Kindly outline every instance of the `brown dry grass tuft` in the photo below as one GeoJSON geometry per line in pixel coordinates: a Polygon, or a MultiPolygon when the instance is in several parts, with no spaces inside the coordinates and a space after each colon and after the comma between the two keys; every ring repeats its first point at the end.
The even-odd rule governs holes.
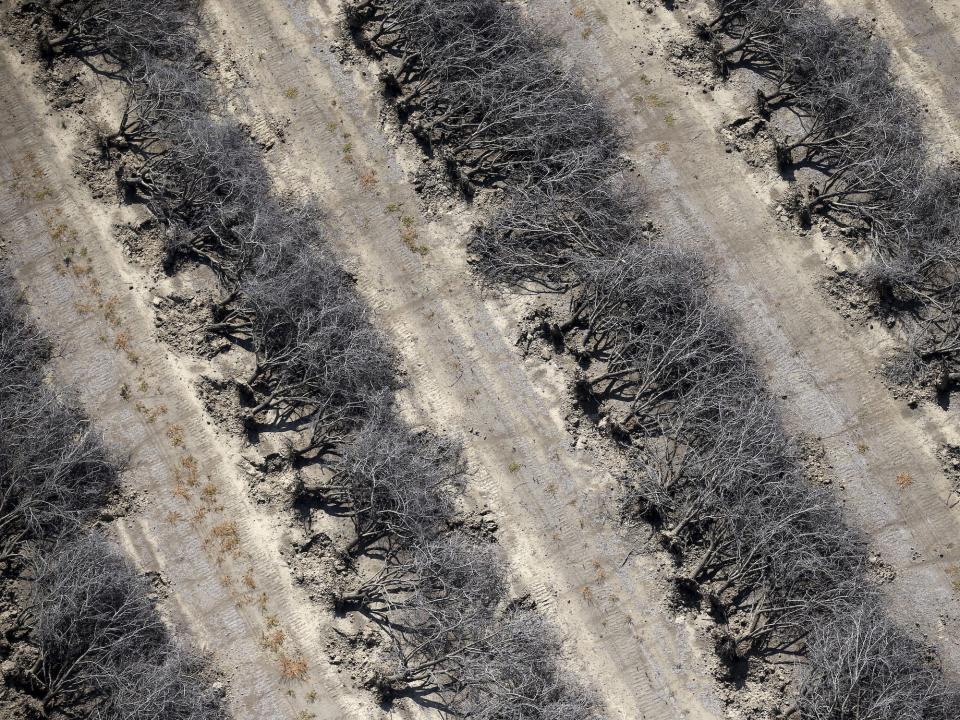
{"type": "Polygon", "coordinates": [[[285,680],[295,680],[302,681],[306,679],[308,666],[306,660],[301,657],[293,658],[282,653],[279,657],[281,672],[281,677],[285,680]]]}
{"type": "Polygon", "coordinates": [[[240,544],[240,540],[237,526],[234,521],[225,521],[213,526],[211,532],[214,538],[219,542],[220,548],[223,552],[231,552],[237,550],[240,544]]]}
{"type": "Polygon", "coordinates": [[[167,427],[166,432],[167,436],[175,447],[184,447],[185,435],[184,430],[179,424],[172,424],[167,427]]]}
{"type": "Polygon", "coordinates": [[[270,632],[263,632],[261,638],[261,645],[265,648],[273,652],[278,652],[285,640],[285,634],[282,629],[277,629],[270,632]]]}

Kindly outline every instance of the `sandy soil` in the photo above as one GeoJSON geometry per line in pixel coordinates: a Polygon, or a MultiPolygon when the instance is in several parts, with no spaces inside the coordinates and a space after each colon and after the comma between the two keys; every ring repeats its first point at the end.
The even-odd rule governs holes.
{"type": "Polygon", "coordinates": [[[880,329],[844,320],[817,288],[827,258],[834,260],[844,251],[816,234],[799,235],[776,220],[775,204],[787,187],[764,170],[751,171],[737,154],[725,152],[719,128],[745,113],[749,101],[723,85],[711,90],[678,78],[665,56],[669,41],[684,37],[689,6],[672,13],[649,2],[652,12],[614,0],[584,0],[566,8],[545,0],[530,0],[529,9],[563,35],[568,50],[615,111],[629,140],[628,155],[641,166],[651,213],[661,219],[668,235],[702,249],[717,272],[716,293],[734,310],[783,407],[790,429],[822,438],[826,460],[838,481],[838,493],[852,520],[869,534],[876,550],[897,574],[888,593],[898,618],[914,624],[942,650],[948,668],[960,671],[960,639],[953,629],[960,615],[956,581],[960,574],[960,518],[935,452],[943,441],[957,442],[956,403],[949,413],[928,404],[913,410],[894,398],[874,373],[890,341],[880,329]]]}
{"type": "Polygon", "coordinates": [[[339,234],[334,243],[352,262],[360,287],[401,352],[407,381],[406,402],[412,419],[463,436],[475,476],[472,488],[475,503],[488,505],[500,527],[499,540],[511,562],[520,592],[528,591],[570,640],[571,665],[598,690],[615,718],[718,717],[723,711],[700,655],[705,653],[692,626],[678,621],[662,606],[664,590],[656,557],[634,553],[617,526],[613,479],[586,449],[574,448],[565,429],[566,377],[538,355],[524,362],[516,346],[516,311],[478,293],[466,265],[465,234],[471,215],[452,202],[436,217],[427,217],[409,178],[419,166],[416,153],[405,146],[396,151],[380,130],[378,88],[371,67],[341,65],[335,46],[341,42],[333,3],[224,0],[210,3],[212,35],[223,47],[222,65],[235,74],[238,92],[245,98],[253,128],[284,128],[268,155],[277,176],[287,187],[318,191],[339,234]]]}
{"type": "Polygon", "coordinates": [[[111,222],[121,218],[121,211],[98,203],[71,173],[74,133],[65,116],[50,113],[32,82],[32,71],[4,41],[0,46],[0,84],[4,89],[4,102],[0,104],[0,234],[4,252],[36,315],[57,346],[56,379],[78,389],[82,403],[119,454],[130,459],[124,480],[135,507],[112,525],[120,542],[144,571],[156,573],[164,613],[200,648],[210,653],[229,686],[230,706],[235,718],[368,718],[376,716],[367,695],[360,695],[327,663],[326,642],[330,613],[318,610],[292,582],[280,553],[283,530],[249,502],[237,444],[215,433],[190,384],[198,368],[179,361],[155,340],[150,281],[127,262],[112,236],[111,222]],[[289,679],[282,678],[282,659],[288,659],[289,679]]]}

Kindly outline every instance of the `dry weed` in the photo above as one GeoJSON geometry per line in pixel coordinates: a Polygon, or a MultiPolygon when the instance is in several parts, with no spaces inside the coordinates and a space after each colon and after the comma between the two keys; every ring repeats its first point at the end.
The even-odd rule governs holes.
{"type": "Polygon", "coordinates": [[[211,531],[212,535],[219,543],[221,551],[227,553],[232,552],[238,549],[240,544],[239,532],[235,521],[224,521],[214,526],[211,531]]]}
{"type": "Polygon", "coordinates": [[[306,679],[308,666],[306,660],[301,657],[294,658],[282,653],[279,657],[281,676],[284,680],[293,680],[302,681],[306,679]]]}
{"type": "Polygon", "coordinates": [[[185,443],[185,435],[184,430],[179,424],[170,424],[166,430],[166,434],[174,447],[183,447],[185,443]]]}
{"type": "Polygon", "coordinates": [[[377,183],[377,174],[375,169],[370,169],[360,173],[359,178],[361,185],[364,189],[372,189],[377,183]]]}
{"type": "Polygon", "coordinates": [[[263,647],[273,652],[278,652],[285,640],[285,635],[282,629],[277,629],[270,632],[266,632],[262,633],[260,642],[263,647]]]}

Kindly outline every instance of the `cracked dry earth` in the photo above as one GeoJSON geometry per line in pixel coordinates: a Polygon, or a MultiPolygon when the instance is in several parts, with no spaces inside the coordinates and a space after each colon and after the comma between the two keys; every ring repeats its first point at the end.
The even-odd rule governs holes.
{"type": "MultiPolygon", "coordinates": [[[[422,167],[418,153],[384,114],[374,66],[343,61],[338,4],[332,0],[208,0],[205,13],[211,48],[256,139],[272,147],[266,156],[278,185],[318,193],[328,213],[335,246],[357,276],[359,287],[403,357],[405,409],[411,419],[463,437],[474,474],[469,502],[490,508],[519,593],[529,592],[567,639],[571,668],[599,693],[614,719],[718,718],[729,713],[710,674],[712,652],[694,619],[676,617],[664,604],[666,566],[655,554],[639,553],[618,522],[613,467],[603,449],[575,443],[567,429],[568,377],[550,357],[524,356],[515,345],[525,300],[484,296],[471,278],[464,244],[474,211],[453,200],[424,202],[411,181],[422,167]]],[[[241,443],[213,426],[193,389],[198,366],[157,341],[151,299],[157,287],[122,254],[109,225],[127,211],[98,204],[71,172],[72,135],[49,110],[15,53],[4,44],[0,58],[0,86],[7,88],[0,112],[0,238],[37,316],[61,349],[55,372],[80,390],[84,406],[132,463],[125,479],[138,501],[116,527],[120,542],[144,570],[159,572],[164,609],[225,671],[235,718],[376,718],[386,714],[329,663],[325,644],[336,621],[294,584],[284,558],[285,526],[275,512],[251,502],[241,468],[241,443]],[[261,642],[276,622],[288,638],[278,652],[261,642]],[[283,678],[283,660],[306,662],[304,679],[283,678]]],[[[897,617],[918,624],[955,672],[960,666],[956,582],[960,575],[960,521],[934,450],[941,442],[957,442],[957,417],[925,404],[912,411],[883,385],[874,372],[891,341],[882,332],[851,323],[840,316],[817,284],[835,254],[824,237],[800,236],[777,221],[773,207],[786,186],[724,151],[719,129],[747,106],[733,86],[708,93],[678,77],[668,60],[667,41],[686,37],[686,15],[697,3],[651,13],[621,0],[527,0],[528,12],[562,36],[570,55],[618,116],[644,186],[650,213],[672,239],[700,248],[716,271],[716,294],[733,309],[783,405],[790,429],[820,438],[838,495],[895,575],[887,588],[897,617]]],[[[957,128],[956,77],[956,18],[945,0],[928,13],[911,14],[908,0],[868,0],[891,33],[908,33],[894,43],[952,132],[957,128]]],[[[418,717],[422,710],[403,704],[392,716],[418,717]]]]}

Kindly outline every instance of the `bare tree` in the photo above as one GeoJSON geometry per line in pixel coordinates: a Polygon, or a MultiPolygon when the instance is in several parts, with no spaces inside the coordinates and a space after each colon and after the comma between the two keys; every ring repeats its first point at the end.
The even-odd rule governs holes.
{"type": "Polygon", "coordinates": [[[141,66],[131,71],[124,89],[124,99],[121,116],[116,132],[103,139],[107,145],[122,150],[132,149],[139,155],[150,155],[161,150],[179,136],[180,126],[211,107],[213,94],[209,83],[181,63],[145,55],[141,66]]]}
{"type": "Polygon", "coordinates": [[[578,683],[562,666],[564,651],[560,641],[541,615],[530,609],[509,607],[497,617],[500,629],[495,645],[488,654],[475,656],[472,663],[463,670],[457,691],[463,716],[480,720],[578,720],[603,717],[596,697],[589,690],[578,683]]]}
{"type": "Polygon", "coordinates": [[[784,26],[789,22],[789,18],[803,8],[803,0],[719,0],[715,19],[701,29],[710,40],[713,60],[719,72],[725,76],[728,72],[731,59],[736,57],[739,64],[764,62],[771,55],[776,53],[782,40],[784,26]],[[731,45],[725,46],[717,39],[718,33],[725,33],[733,38],[731,45]]]}
{"type": "Polygon", "coordinates": [[[51,349],[48,340],[43,337],[35,323],[31,322],[24,311],[17,284],[5,269],[0,269],[0,391],[5,397],[20,392],[24,383],[31,387],[34,379],[40,375],[45,364],[49,358],[51,349]]]}
{"type": "Polygon", "coordinates": [[[97,433],[83,417],[67,407],[45,386],[37,386],[11,397],[0,399],[0,533],[3,539],[2,559],[7,559],[25,539],[53,539],[90,516],[116,487],[116,468],[97,433]]]}
{"type": "Polygon", "coordinates": [[[185,29],[191,26],[193,3],[188,0],[160,0],[147,4],[118,0],[44,0],[37,5],[50,22],[49,32],[42,32],[40,38],[41,51],[49,57],[65,53],[88,59],[105,58],[113,65],[125,70],[135,67],[146,54],[177,61],[196,53],[195,36],[185,29]]]}
{"type": "Polygon", "coordinates": [[[349,5],[348,21],[358,42],[374,55],[396,58],[384,77],[389,87],[397,89],[396,106],[422,141],[445,152],[471,181],[489,184],[509,180],[514,183],[565,182],[575,175],[600,181],[619,146],[615,131],[599,101],[584,91],[578,79],[553,61],[551,41],[535,28],[519,21],[516,8],[491,0],[364,0],[349,5]]]}
{"type": "Polygon", "coordinates": [[[63,541],[50,552],[37,556],[33,589],[33,636],[40,652],[36,674],[45,687],[44,703],[47,708],[56,703],[73,702],[89,693],[110,686],[132,658],[152,659],[167,643],[167,632],[151,600],[151,590],[145,579],[135,573],[116,548],[99,535],[92,534],[63,541]]]}
{"type": "Polygon", "coordinates": [[[847,717],[868,718],[872,720],[945,720],[956,717],[960,709],[960,693],[945,684],[940,670],[926,659],[927,651],[905,632],[892,624],[881,609],[879,599],[873,594],[861,604],[843,606],[812,627],[808,647],[808,664],[797,705],[800,717],[812,720],[836,720],[847,717]]]}
{"type": "Polygon", "coordinates": [[[618,177],[612,177],[598,183],[589,178],[584,184],[576,177],[569,182],[546,185],[522,185],[510,187],[491,217],[476,229],[470,248],[476,268],[488,282],[534,289],[565,290],[580,282],[579,264],[588,264],[587,258],[597,258],[615,254],[619,248],[639,242],[641,235],[635,204],[628,198],[637,192],[618,177]]]}
{"type": "MultiPolygon", "coordinates": [[[[323,452],[344,439],[358,418],[363,417],[378,393],[393,386],[394,358],[381,333],[374,328],[351,280],[321,248],[291,243],[274,247],[274,256],[267,253],[259,256],[241,283],[231,323],[232,332],[247,332],[255,352],[256,367],[244,386],[250,390],[252,405],[247,414],[248,421],[255,424],[262,418],[274,426],[307,427],[307,437],[296,453],[323,452]]],[[[223,322],[212,327],[222,330],[223,322]]]]}
{"type": "Polygon", "coordinates": [[[403,691],[424,694],[444,693],[455,688],[461,680],[461,673],[472,658],[489,652],[501,629],[495,618],[495,613],[504,596],[504,572],[498,551],[492,544],[478,541],[457,531],[421,543],[405,552],[392,555],[378,572],[337,600],[341,610],[359,609],[380,621],[392,642],[388,665],[379,676],[378,688],[387,697],[403,691]]]}
{"type": "Polygon", "coordinates": [[[377,547],[378,556],[385,558],[437,536],[454,516],[454,495],[462,490],[465,478],[465,465],[459,444],[426,431],[414,432],[396,416],[385,399],[376,403],[365,423],[342,448],[330,481],[321,491],[327,501],[337,503],[349,513],[355,529],[355,538],[347,549],[348,553],[366,552],[381,539],[386,543],[377,547]]]}
{"type": "Polygon", "coordinates": [[[18,551],[25,540],[53,540],[90,517],[117,485],[117,469],[99,435],[79,412],[65,404],[43,380],[41,372],[48,355],[48,345],[34,324],[27,318],[14,293],[15,282],[6,276],[0,296],[0,561],[6,561],[18,551]]]}
{"type": "MultiPolygon", "coordinates": [[[[693,257],[657,243],[639,243],[621,248],[613,257],[584,258],[577,268],[581,283],[573,301],[571,317],[562,328],[576,331],[577,352],[586,352],[592,360],[589,370],[578,382],[578,392],[595,400],[615,400],[622,409],[621,423],[639,432],[643,427],[656,425],[660,418],[684,402],[687,395],[701,383],[716,386],[718,393],[724,382],[747,381],[747,358],[734,341],[727,320],[710,304],[702,286],[703,269],[693,257]]],[[[699,392],[701,402],[709,403],[710,392],[699,392]]]]}
{"type": "Polygon", "coordinates": [[[148,156],[128,161],[120,173],[121,184],[138,195],[168,228],[172,255],[185,250],[209,260],[215,267],[219,266],[219,238],[227,234],[233,225],[244,221],[252,210],[261,206],[270,189],[270,182],[262,163],[249,139],[234,123],[213,119],[205,114],[185,117],[173,128],[165,132],[164,146],[148,156]]]}
{"type": "Polygon", "coordinates": [[[92,715],[93,720],[225,720],[227,716],[219,693],[211,687],[209,672],[201,658],[176,645],[171,645],[152,661],[139,657],[131,657],[118,676],[111,680],[107,695],[97,706],[92,715]]]}
{"type": "MultiPolygon", "coordinates": [[[[357,609],[380,614],[392,610],[418,615],[418,621],[405,630],[420,635],[434,625],[445,625],[445,613],[457,613],[475,606],[491,607],[500,601],[504,591],[503,567],[497,549],[493,544],[476,540],[460,532],[453,531],[430,539],[423,538],[420,543],[389,556],[381,568],[355,588],[339,597],[338,604],[344,609],[357,609]]],[[[449,631],[450,627],[435,627],[441,635],[449,631]]]]}

